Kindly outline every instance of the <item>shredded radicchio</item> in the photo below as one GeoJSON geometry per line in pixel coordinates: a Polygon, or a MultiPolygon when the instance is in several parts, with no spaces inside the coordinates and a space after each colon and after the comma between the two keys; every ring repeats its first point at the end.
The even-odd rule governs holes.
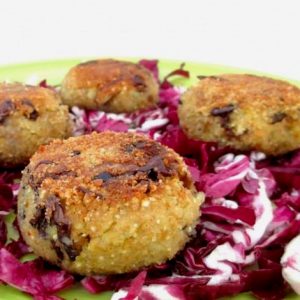
{"type": "MultiPolygon", "coordinates": [[[[187,137],[180,127],[177,112],[181,94],[183,90],[172,85],[170,79],[174,76],[189,77],[189,73],[184,70],[184,64],[159,82],[158,60],[143,60],[139,63],[151,71],[160,85],[160,100],[156,108],[127,114],[117,114],[83,110],[76,107],[72,108],[70,113],[75,125],[74,135],[82,135],[94,131],[101,132],[107,130],[142,133],[170,147],[183,156],[194,180],[197,190],[205,192],[206,198],[201,208],[202,215],[196,230],[196,236],[174,259],[163,264],[154,266],[133,274],[85,277],[81,281],[82,286],[91,293],[99,293],[105,291],[115,291],[112,300],[154,299],[212,299],[247,292],[260,299],[281,299],[292,289],[300,295],[300,150],[275,159],[267,157],[262,153],[238,153],[227,148],[220,148],[216,144],[192,140],[187,137]]],[[[19,232],[16,220],[11,225],[17,233],[17,238],[12,239],[9,234],[7,217],[16,210],[16,198],[19,186],[20,172],[2,171],[0,175],[0,281],[32,295],[37,299],[61,299],[54,293],[73,284],[74,277],[62,270],[55,270],[38,259],[22,264],[18,259],[30,252],[19,232]]],[[[44,81],[39,85],[46,88],[53,88],[44,81]]]]}

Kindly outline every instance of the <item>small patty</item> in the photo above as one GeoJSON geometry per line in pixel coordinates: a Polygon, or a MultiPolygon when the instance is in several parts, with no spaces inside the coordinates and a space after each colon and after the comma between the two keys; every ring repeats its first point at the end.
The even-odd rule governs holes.
{"type": "Polygon", "coordinates": [[[98,109],[109,112],[121,113],[122,112],[130,112],[155,106],[158,100],[158,84],[150,71],[140,65],[134,63],[114,60],[110,59],[103,59],[82,63],[72,68],[65,77],[62,84],[61,95],[64,103],[70,106],[76,106],[88,109],[98,109]]]}
{"type": "Polygon", "coordinates": [[[253,150],[261,151],[269,155],[279,155],[299,148],[300,144],[300,89],[286,82],[265,77],[250,75],[239,75],[228,74],[217,76],[211,76],[201,79],[198,84],[188,89],[182,97],[178,112],[181,126],[190,138],[199,140],[217,142],[221,145],[244,151],[253,150]]]}
{"type": "Polygon", "coordinates": [[[99,134],[95,133],[62,141],[57,140],[46,146],[42,146],[32,158],[23,175],[18,201],[18,219],[23,237],[37,255],[72,272],[84,275],[121,273],[133,271],[157,263],[161,263],[171,258],[181,249],[190,238],[199,217],[199,208],[203,195],[196,193],[189,173],[182,159],[173,151],[152,140],[138,134],[105,132],[99,134]]]}
{"type": "Polygon", "coordinates": [[[68,107],[62,104],[59,95],[55,92],[49,89],[35,86],[24,85],[19,83],[0,83],[0,167],[13,167],[27,164],[29,159],[41,144],[47,143],[55,138],[65,138],[71,135],[71,123],[68,112],[68,107]]]}

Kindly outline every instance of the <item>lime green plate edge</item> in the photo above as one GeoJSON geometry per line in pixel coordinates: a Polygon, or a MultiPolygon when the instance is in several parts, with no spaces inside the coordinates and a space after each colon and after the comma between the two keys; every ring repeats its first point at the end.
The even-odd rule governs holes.
{"type": "MultiPolygon", "coordinates": [[[[48,83],[53,84],[59,84],[64,76],[71,67],[79,63],[94,58],[76,58],[72,59],[52,60],[16,64],[0,66],[0,81],[18,81],[23,82],[29,80],[39,79],[40,80],[47,79],[48,83]]],[[[184,86],[188,86],[196,82],[198,75],[215,75],[225,73],[243,73],[269,76],[274,78],[286,80],[299,86],[300,86],[300,81],[292,79],[285,78],[281,76],[255,71],[226,66],[185,61],[185,67],[190,73],[190,79],[179,80],[175,80],[174,83],[184,86]]],[[[159,59],[159,68],[161,77],[163,77],[171,71],[179,67],[183,61],[175,60],[159,59]]],[[[122,59],[137,62],[140,58],[122,58],[122,59]]]]}
{"type": "MultiPolygon", "coordinates": [[[[0,66],[0,82],[5,81],[14,82],[16,81],[30,83],[34,83],[46,79],[49,84],[55,85],[60,84],[61,80],[71,67],[81,62],[94,58],[80,58],[42,61],[7,65],[0,66]]],[[[185,61],[185,69],[190,72],[190,79],[175,78],[172,81],[175,85],[184,86],[186,87],[195,83],[198,75],[216,75],[224,73],[243,73],[269,76],[274,78],[286,80],[300,86],[300,81],[288,79],[281,76],[273,75],[266,73],[231,67],[211,64],[198,63],[185,61]]],[[[67,300],[109,300],[112,294],[109,292],[98,294],[91,294],[87,292],[78,284],[59,293],[60,296],[67,300]]],[[[33,298],[21,292],[12,287],[4,285],[0,285],[0,299],[19,300],[26,300],[33,298]]],[[[183,61],[160,59],[159,65],[161,79],[170,72],[179,67],[183,61]]],[[[249,294],[245,293],[230,299],[242,300],[253,299],[249,294]]],[[[300,297],[294,295],[290,295],[285,299],[293,300],[300,299],[300,297]]],[[[122,59],[136,62],[140,58],[122,58],[122,59]]]]}

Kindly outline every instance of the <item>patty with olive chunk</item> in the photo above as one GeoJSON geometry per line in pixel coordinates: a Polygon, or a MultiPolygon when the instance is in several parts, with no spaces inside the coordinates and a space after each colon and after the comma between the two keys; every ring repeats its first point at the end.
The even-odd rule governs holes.
{"type": "Polygon", "coordinates": [[[183,94],[178,112],[182,128],[190,138],[205,141],[217,142],[223,146],[227,146],[244,151],[254,150],[261,151],[269,155],[279,155],[300,148],[300,88],[286,82],[265,77],[250,75],[227,74],[218,76],[211,76],[201,79],[198,84],[190,88],[183,94]]]}
{"type": "Polygon", "coordinates": [[[18,198],[18,220],[23,237],[36,254],[51,262],[71,272],[83,275],[125,273],[163,262],[174,257],[177,252],[182,249],[192,236],[200,214],[199,207],[203,199],[203,194],[196,192],[190,175],[181,157],[172,150],[144,136],[131,133],[114,133],[109,131],[61,140],[55,140],[51,144],[41,147],[34,155],[24,171],[18,198]]]}
{"type": "Polygon", "coordinates": [[[30,158],[40,145],[47,143],[55,138],[65,138],[71,136],[71,123],[67,106],[63,105],[59,96],[56,92],[50,89],[34,86],[25,85],[18,83],[0,83],[0,167],[13,167],[27,164],[30,158]]]}
{"type": "Polygon", "coordinates": [[[130,112],[142,109],[146,109],[155,106],[158,100],[158,84],[151,72],[142,66],[131,62],[120,61],[111,59],[103,59],[85,62],[75,66],[68,72],[63,81],[61,89],[61,95],[64,103],[70,106],[76,106],[87,109],[99,109],[103,111],[117,113],[130,112]]]}

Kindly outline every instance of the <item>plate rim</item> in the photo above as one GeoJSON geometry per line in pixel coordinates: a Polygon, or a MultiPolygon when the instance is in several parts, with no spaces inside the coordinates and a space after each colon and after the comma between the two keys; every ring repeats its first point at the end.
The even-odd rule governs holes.
{"type": "Polygon", "coordinates": [[[41,65],[48,64],[46,65],[56,64],[77,63],[80,61],[86,61],[96,59],[106,59],[111,58],[119,60],[132,61],[138,61],[142,59],[157,60],[167,64],[179,64],[184,63],[188,66],[198,67],[211,67],[229,70],[227,73],[233,72],[238,73],[251,74],[255,74],[261,76],[267,76],[273,78],[290,82],[300,86],[300,79],[293,78],[280,74],[276,73],[272,73],[261,70],[257,70],[240,66],[233,66],[225,64],[220,63],[213,63],[201,61],[192,60],[188,59],[187,60],[181,59],[155,58],[144,57],[134,56],[128,56],[124,57],[120,56],[108,56],[105,55],[101,56],[77,56],[65,58],[56,58],[35,60],[23,61],[18,63],[14,63],[0,64],[0,72],[2,73],[6,70],[20,68],[24,69],[32,67],[37,67],[41,65]]]}

